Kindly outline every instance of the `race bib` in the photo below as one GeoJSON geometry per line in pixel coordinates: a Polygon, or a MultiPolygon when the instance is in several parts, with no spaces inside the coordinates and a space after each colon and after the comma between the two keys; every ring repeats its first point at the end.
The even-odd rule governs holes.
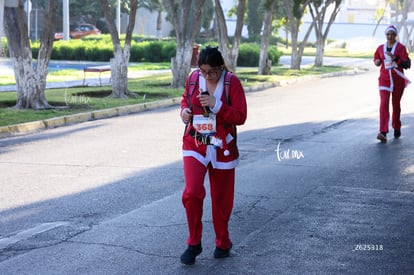
{"type": "Polygon", "coordinates": [[[196,131],[202,134],[208,135],[210,134],[214,134],[216,131],[216,117],[214,114],[210,114],[207,118],[202,115],[194,115],[193,118],[193,126],[196,131]]]}
{"type": "Polygon", "coordinates": [[[395,61],[392,61],[391,58],[390,58],[387,56],[384,63],[385,67],[386,70],[390,70],[391,69],[396,68],[398,67],[395,61]]]}

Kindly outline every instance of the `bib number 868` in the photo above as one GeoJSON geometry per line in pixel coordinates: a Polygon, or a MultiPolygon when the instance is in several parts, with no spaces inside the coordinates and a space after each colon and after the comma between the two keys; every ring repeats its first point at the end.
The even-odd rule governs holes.
{"type": "Polygon", "coordinates": [[[207,131],[213,131],[214,129],[213,125],[210,123],[200,123],[195,125],[196,127],[196,131],[200,132],[207,131]]]}

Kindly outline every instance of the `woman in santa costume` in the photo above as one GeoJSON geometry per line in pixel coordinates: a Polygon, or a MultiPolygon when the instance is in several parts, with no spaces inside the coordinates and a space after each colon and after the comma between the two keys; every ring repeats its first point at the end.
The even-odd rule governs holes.
{"type": "Polygon", "coordinates": [[[395,39],[399,31],[392,24],[385,29],[386,42],[377,48],[374,55],[374,64],[377,66],[381,66],[380,70],[379,81],[380,105],[379,112],[379,132],[377,136],[377,139],[385,143],[387,140],[387,134],[389,131],[389,125],[390,115],[389,106],[390,96],[392,99],[392,126],[394,130],[394,137],[398,139],[401,135],[401,126],[400,115],[401,113],[400,102],[405,88],[410,82],[402,70],[410,67],[410,62],[406,47],[395,39]]]}
{"type": "Polygon", "coordinates": [[[204,180],[207,173],[209,177],[213,224],[215,233],[215,245],[214,258],[224,258],[230,256],[230,250],[232,246],[228,230],[228,225],[233,206],[235,178],[235,168],[238,163],[239,154],[237,146],[236,125],[243,125],[247,116],[247,105],[243,87],[239,79],[226,69],[223,58],[217,47],[208,46],[200,52],[198,60],[199,69],[194,71],[188,78],[181,103],[181,119],[186,125],[182,144],[185,185],[182,200],[186,213],[188,223],[189,235],[187,241],[187,248],[180,258],[183,264],[190,265],[195,263],[195,259],[201,252],[203,201],[206,194],[204,186],[204,180]]]}

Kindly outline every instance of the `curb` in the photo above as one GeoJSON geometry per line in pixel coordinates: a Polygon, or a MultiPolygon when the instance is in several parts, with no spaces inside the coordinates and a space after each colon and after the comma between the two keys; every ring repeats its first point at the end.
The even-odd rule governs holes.
{"type": "Polygon", "coordinates": [[[71,125],[84,122],[126,115],[154,109],[167,107],[176,105],[180,103],[181,97],[180,97],[152,102],[138,104],[119,107],[108,109],[99,110],[71,115],[30,122],[6,126],[0,127],[0,139],[38,132],[42,130],[71,125]]]}
{"type": "MultiPolygon", "coordinates": [[[[30,122],[0,127],[0,139],[28,134],[38,132],[44,130],[96,120],[132,114],[150,110],[178,105],[181,101],[181,97],[176,97],[176,98],[144,103],[94,111],[65,116],[30,122]]],[[[368,71],[356,68],[354,69],[340,72],[330,73],[319,75],[304,76],[286,80],[282,80],[277,82],[266,83],[244,88],[245,93],[256,92],[271,88],[291,85],[310,80],[315,79],[348,75],[352,75],[368,71]]]]}

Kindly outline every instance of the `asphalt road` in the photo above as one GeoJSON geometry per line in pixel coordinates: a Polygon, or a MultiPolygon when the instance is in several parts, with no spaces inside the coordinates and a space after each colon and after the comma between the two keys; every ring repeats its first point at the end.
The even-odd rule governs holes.
{"type": "Polygon", "coordinates": [[[400,140],[390,139],[386,145],[376,142],[378,97],[376,86],[377,72],[373,71],[349,76],[318,79],[247,94],[248,106],[248,121],[238,129],[241,160],[237,173],[235,206],[229,226],[234,247],[230,258],[219,260],[213,259],[214,239],[211,221],[210,200],[206,198],[204,218],[203,252],[192,267],[181,266],[179,256],[184,251],[187,230],[181,198],[183,183],[180,145],[183,126],[178,116],[178,106],[47,130],[39,133],[0,140],[0,274],[409,274],[414,272],[414,169],[413,87],[409,87],[403,98],[403,134],[400,140]]]}

